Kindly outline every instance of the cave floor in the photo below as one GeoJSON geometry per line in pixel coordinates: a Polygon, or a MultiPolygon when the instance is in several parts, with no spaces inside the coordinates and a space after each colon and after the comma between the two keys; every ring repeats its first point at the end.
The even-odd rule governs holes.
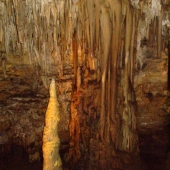
{"type": "Polygon", "coordinates": [[[11,160],[0,160],[0,170],[42,170],[42,162],[36,162],[30,163],[27,159],[23,158],[19,157],[21,156],[16,156],[11,158],[9,159],[11,160]]]}
{"type": "MultiPolygon", "coordinates": [[[[16,157],[9,161],[7,160],[2,162],[2,160],[1,159],[0,166],[0,170],[42,170],[42,162],[37,162],[31,163],[26,160],[22,159],[16,157]]],[[[136,165],[134,164],[125,169],[118,169],[121,170],[155,170],[169,170],[165,168],[167,167],[166,166],[165,159],[159,155],[150,155],[150,154],[146,157],[146,154],[141,155],[145,157],[143,157],[143,161],[144,159],[146,164],[141,167],[138,166],[140,165],[136,165]]],[[[63,168],[63,170],[69,170],[68,166],[67,168],[63,168]]],[[[80,167],[78,168],[84,170],[83,167],[80,167]]],[[[115,170],[119,170],[117,169],[112,169],[115,170]]]]}
{"type": "Polygon", "coordinates": [[[38,161],[31,163],[29,161],[28,155],[24,153],[24,152],[23,148],[19,146],[15,146],[15,148],[12,148],[10,156],[9,155],[5,155],[5,156],[1,154],[0,157],[0,170],[42,170],[42,161],[38,161]]]}
{"type": "Polygon", "coordinates": [[[168,161],[170,161],[167,156],[168,149],[168,145],[167,140],[168,139],[167,132],[164,130],[160,130],[154,133],[142,134],[141,133],[139,137],[140,143],[140,156],[143,161],[146,165],[148,169],[149,170],[169,170],[170,168],[168,164],[168,161]]]}
{"type": "MultiPolygon", "coordinates": [[[[166,168],[166,150],[165,145],[155,142],[151,141],[156,138],[152,137],[161,135],[163,137],[159,139],[165,140],[165,132],[161,132],[157,132],[157,134],[152,134],[149,136],[144,136],[144,135],[139,137],[141,143],[142,142],[144,138],[145,142],[148,142],[140,145],[141,152],[140,157],[141,155],[141,164],[139,164],[139,162],[138,157],[134,157],[134,155],[121,152],[122,153],[118,153],[118,157],[120,158],[122,163],[124,164],[122,168],[123,169],[111,169],[114,170],[170,170],[166,168]],[[141,139],[142,136],[142,141],[141,139]]],[[[15,152],[9,157],[0,157],[0,170],[41,170],[43,169],[42,164],[43,166],[42,158],[40,162],[38,161],[31,163],[28,160],[28,156],[24,155],[22,152],[21,148],[15,148],[15,152]]],[[[63,164],[63,170],[70,170],[69,166],[64,163],[63,164]]],[[[81,167],[77,167],[75,168],[81,170],[85,170],[83,166],[81,167]]]]}

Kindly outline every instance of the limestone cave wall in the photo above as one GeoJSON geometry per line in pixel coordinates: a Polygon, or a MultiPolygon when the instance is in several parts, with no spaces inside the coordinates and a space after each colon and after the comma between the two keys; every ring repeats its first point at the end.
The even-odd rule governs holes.
{"type": "MultiPolygon", "coordinates": [[[[146,65],[147,55],[153,51],[148,48],[147,43],[151,45],[164,67],[160,75],[167,76],[167,68],[165,59],[161,60],[162,52],[166,47],[168,40],[168,33],[170,24],[168,6],[170,2],[167,0],[162,1],[158,0],[142,1],[136,0],[64,0],[4,0],[0,2],[0,49],[1,53],[0,82],[0,118],[1,144],[7,143],[6,137],[10,144],[22,145],[30,155],[36,152],[41,152],[42,142],[42,133],[44,126],[44,119],[49,97],[48,91],[51,78],[55,78],[60,109],[59,136],[62,144],[69,142],[69,151],[66,159],[70,164],[73,169],[77,166],[87,169],[122,169],[127,163],[122,164],[119,155],[123,152],[137,154],[139,153],[139,143],[136,125],[137,121],[136,115],[138,110],[137,105],[141,99],[137,98],[140,86],[139,82],[142,76],[142,71],[146,65]]],[[[145,88],[146,94],[150,93],[145,88]]]]}

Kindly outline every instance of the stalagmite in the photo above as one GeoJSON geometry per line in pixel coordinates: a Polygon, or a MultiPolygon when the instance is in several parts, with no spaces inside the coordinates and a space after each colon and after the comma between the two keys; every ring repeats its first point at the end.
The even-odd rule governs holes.
{"type": "Polygon", "coordinates": [[[59,106],[57,98],[55,81],[53,78],[50,85],[50,98],[48,106],[46,113],[45,121],[45,125],[43,135],[43,149],[42,147],[43,153],[44,162],[43,165],[43,170],[61,170],[62,168],[62,164],[61,159],[59,153],[59,149],[60,141],[58,135],[58,130],[59,114],[59,106]]]}

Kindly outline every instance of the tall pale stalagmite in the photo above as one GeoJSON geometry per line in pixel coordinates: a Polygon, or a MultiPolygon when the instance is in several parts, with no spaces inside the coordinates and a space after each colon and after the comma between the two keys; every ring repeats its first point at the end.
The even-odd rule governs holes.
{"type": "Polygon", "coordinates": [[[62,164],[61,159],[59,153],[59,149],[60,141],[58,135],[58,131],[59,113],[59,106],[57,98],[55,81],[53,78],[50,85],[50,98],[48,106],[46,113],[45,121],[45,125],[43,135],[43,149],[42,147],[43,152],[43,156],[44,160],[43,165],[43,170],[61,170],[62,168],[62,164]]]}

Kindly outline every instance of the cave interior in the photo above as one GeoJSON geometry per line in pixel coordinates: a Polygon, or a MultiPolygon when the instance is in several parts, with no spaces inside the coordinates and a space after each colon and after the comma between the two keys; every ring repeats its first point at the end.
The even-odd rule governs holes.
{"type": "Polygon", "coordinates": [[[39,0],[0,0],[0,7],[0,170],[110,170],[170,170],[170,0],[39,0]]]}

